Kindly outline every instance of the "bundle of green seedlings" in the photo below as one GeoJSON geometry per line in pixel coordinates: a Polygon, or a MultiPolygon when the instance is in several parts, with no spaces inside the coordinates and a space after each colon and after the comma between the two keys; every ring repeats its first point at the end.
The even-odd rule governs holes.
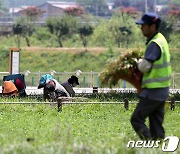
{"type": "Polygon", "coordinates": [[[137,62],[141,57],[142,59],[143,52],[139,50],[134,50],[132,51],[126,52],[121,54],[117,59],[115,59],[109,63],[107,65],[104,69],[100,74],[100,79],[101,85],[106,85],[110,87],[117,85],[120,79],[125,80],[131,84],[137,89],[139,93],[141,89],[141,81],[142,75],[140,71],[138,70],[137,66],[137,62]]]}

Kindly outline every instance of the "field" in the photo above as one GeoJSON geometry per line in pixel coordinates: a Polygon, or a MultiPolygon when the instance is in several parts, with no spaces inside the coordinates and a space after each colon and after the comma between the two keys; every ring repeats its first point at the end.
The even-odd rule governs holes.
{"type": "MultiPolygon", "coordinates": [[[[132,113],[135,108],[135,104],[131,104],[128,111],[125,110],[122,104],[98,105],[99,104],[85,105],[64,105],[61,113],[57,113],[57,108],[54,106],[39,104],[41,105],[6,105],[0,104],[0,154],[52,154],[69,153],[80,154],[78,153],[107,154],[156,154],[163,153],[160,144],[159,148],[127,148],[128,141],[132,140],[139,141],[138,137],[132,128],[130,122],[130,118],[132,113]]],[[[20,70],[22,73],[28,70],[32,72],[48,72],[53,69],[57,72],[69,72],[79,70],[86,72],[92,71],[99,72],[103,69],[107,62],[118,56],[126,50],[132,50],[133,48],[126,49],[111,47],[104,48],[90,47],[88,49],[72,47],[64,48],[51,48],[51,41],[49,46],[37,47],[33,47],[29,48],[25,47],[21,47],[20,70]]],[[[166,104],[164,125],[166,132],[166,136],[178,136],[180,139],[180,124],[179,120],[180,112],[180,104],[176,105],[175,111],[170,110],[169,104],[166,104]]],[[[8,72],[9,52],[9,46],[14,46],[11,44],[7,44],[9,45],[0,49],[0,57],[1,63],[0,68],[1,72],[8,72]]],[[[179,47],[171,45],[171,58],[173,71],[180,72],[179,65],[179,47]],[[173,49],[172,47],[178,47],[173,49]]],[[[108,97],[102,101],[111,101],[111,97],[108,97]]],[[[9,101],[13,101],[0,98],[0,102],[9,101]]],[[[175,152],[176,153],[180,153],[180,148],[175,152]]],[[[114,101],[121,101],[120,98],[114,101]]],[[[98,101],[96,97],[93,101],[98,101]]],[[[179,93],[177,97],[179,101],[179,93]]],[[[12,100],[16,102],[20,100],[12,100]]],[[[6,43],[7,40],[1,43],[6,43]]],[[[178,44],[175,41],[174,44],[178,44]]],[[[35,100],[29,100],[34,102],[35,100]]]]}
{"type": "MultiPolygon", "coordinates": [[[[99,104],[81,105],[64,105],[62,112],[57,112],[56,106],[44,105],[6,105],[0,104],[0,154],[9,154],[13,153],[22,154],[32,154],[69,153],[83,153],[81,154],[90,153],[94,154],[107,153],[115,154],[132,153],[151,153],[156,154],[162,153],[161,144],[159,148],[136,148],[126,148],[128,141],[133,140],[137,141],[139,139],[132,128],[129,121],[132,113],[135,107],[135,104],[130,104],[129,110],[125,110],[122,104],[98,105],[99,104]]],[[[164,125],[166,132],[166,136],[178,136],[180,139],[180,130],[179,132],[180,124],[179,120],[180,112],[180,105],[177,103],[175,110],[171,111],[168,104],[166,104],[165,111],[165,118],[164,125]]],[[[1,98],[0,102],[9,101],[1,98]]],[[[176,153],[180,152],[180,148],[175,152],[176,153]]]]}

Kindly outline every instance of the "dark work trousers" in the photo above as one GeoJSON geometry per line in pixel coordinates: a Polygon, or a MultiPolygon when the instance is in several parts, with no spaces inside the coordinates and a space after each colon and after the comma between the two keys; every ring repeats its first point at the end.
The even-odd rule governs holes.
{"type": "Polygon", "coordinates": [[[162,139],[165,137],[165,133],[164,129],[162,125],[164,118],[164,107],[165,101],[160,101],[150,100],[146,98],[140,98],[139,102],[136,107],[131,118],[131,123],[134,129],[141,139],[146,139],[144,140],[153,139],[162,139]],[[148,116],[149,118],[149,129],[145,124],[145,120],[148,116]]]}

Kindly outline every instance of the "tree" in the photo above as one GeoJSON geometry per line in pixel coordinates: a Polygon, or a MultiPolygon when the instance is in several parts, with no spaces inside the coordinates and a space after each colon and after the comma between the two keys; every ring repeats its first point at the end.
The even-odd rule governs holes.
{"type": "Polygon", "coordinates": [[[16,35],[17,35],[18,43],[18,47],[20,47],[20,41],[21,37],[24,37],[26,41],[28,47],[30,46],[30,42],[29,37],[32,36],[32,35],[35,30],[34,25],[33,25],[30,23],[29,23],[27,19],[23,17],[17,19],[15,24],[13,26],[13,34],[16,35]]]}
{"type": "Polygon", "coordinates": [[[124,37],[125,42],[126,44],[126,48],[128,48],[129,38],[129,37],[132,33],[131,29],[128,29],[128,27],[124,26],[120,27],[119,29],[121,33],[124,37]]]}
{"type": "Polygon", "coordinates": [[[166,20],[170,21],[168,22],[170,23],[166,23],[166,25],[164,25],[170,28],[177,29],[178,25],[179,25],[180,17],[180,5],[178,5],[170,4],[168,10],[166,11],[167,17],[166,15],[166,20]]]}
{"type": "Polygon", "coordinates": [[[83,7],[77,6],[78,7],[74,6],[76,7],[69,7],[65,9],[65,13],[69,15],[76,16],[80,16],[84,14],[85,13],[85,9],[84,11],[83,7]]]}
{"type": "Polygon", "coordinates": [[[125,7],[123,6],[119,8],[119,10],[118,8],[116,12],[118,13],[125,14],[126,14],[134,18],[138,18],[137,17],[140,13],[140,11],[139,13],[135,7],[125,7]]]}
{"type": "Polygon", "coordinates": [[[109,30],[109,25],[108,20],[110,19],[101,19],[98,24],[94,30],[94,32],[92,36],[92,40],[94,45],[97,46],[109,47],[113,45],[114,41],[114,39],[111,32],[109,30]]]}
{"type": "Polygon", "coordinates": [[[179,6],[180,5],[180,1],[178,0],[172,0],[167,2],[170,3],[168,4],[179,6]]]}
{"type": "Polygon", "coordinates": [[[137,26],[136,26],[134,21],[131,17],[126,14],[123,14],[120,13],[116,14],[110,19],[108,25],[109,23],[109,30],[112,34],[118,47],[119,47],[123,46],[120,44],[125,43],[125,44],[127,48],[130,41],[131,40],[132,40],[136,37],[136,33],[138,32],[137,26]]]}
{"type": "Polygon", "coordinates": [[[94,15],[99,16],[97,15],[102,15],[108,11],[107,2],[107,0],[77,0],[77,2],[85,8],[88,12],[93,14],[94,15]]]}
{"type": "Polygon", "coordinates": [[[93,27],[89,25],[84,25],[78,28],[78,34],[79,34],[82,41],[84,47],[87,47],[88,43],[88,37],[93,34],[93,27]]]}
{"type": "Polygon", "coordinates": [[[16,35],[17,35],[17,40],[18,48],[20,48],[20,42],[21,36],[23,29],[22,24],[21,26],[18,22],[17,24],[14,24],[13,27],[13,34],[16,35]]]}
{"type": "Polygon", "coordinates": [[[30,43],[29,36],[30,38],[35,30],[35,21],[39,20],[38,19],[44,12],[39,9],[40,8],[33,7],[29,7],[25,9],[21,12],[23,16],[17,19],[16,23],[13,26],[13,34],[17,35],[19,37],[17,37],[19,41],[18,42],[18,46],[20,46],[20,40],[21,36],[25,38],[27,45],[28,46],[30,46],[30,43]]]}
{"type": "Polygon", "coordinates": [[[165,37],[166,38],[169,43],[170,41],[170,35],[172,34],[173,30],[173,23],[169,22],[166,22],[165,18],[164,20],[162,20],[159,30],[165,37]]]}
{"type": "Polygon", "coordinates": [[[180,18],[180,5],[176,5],[172,4],[170,6],[170,10],[167,12],[169,16],[177,19],[178,21],[180,18]]]}
{"type": "Polygon", "coordinates": [[[52,34],[56,35],[60,47],[63,47],[62,40],[62,38],[69,34],[71,34],[76,30],[74,30],[76,27],[76,20],[71,16],[66,15],[61,18],[50,18],[46,21],[46,25],[48,28],[51,34],[52,34]]]}
{"type": "Polygon", "coordinates": [[[37,21],[40,16],[44,13],[46,12],[44,11],[43,11],[40,9],[36,7],[27,7],[27,8],[22,10],[22,14],[28,18],[31,22],[33,22],[37,21]]]}

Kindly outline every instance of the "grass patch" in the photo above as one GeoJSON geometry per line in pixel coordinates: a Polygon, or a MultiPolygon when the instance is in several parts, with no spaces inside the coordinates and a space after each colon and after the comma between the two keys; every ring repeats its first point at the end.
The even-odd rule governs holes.
{"type": "MultiPolygon", "coordinates": [[[[33,47],[31,48],[22,48],[21,52],[20,65],[20,71],[23,72],[27,70],[29,70],[32,72],[48,72],[51,70],[55,70],[58,72],[64,72],[64,71],[68,72],[75,71],[80,69],[81,71],[86,72],[91,71],[98,72],[102,71],[104,67],[109,60],[118,56],[122,53],[128,50],[134,50],[134,48],[129,49],[119,48],[88,48],[87,51],[83,48],[53,48],[37,47],[33,47]]],[[[0,54],[1,64],[0,68],[2,72],[3,71],[7,72],[9,68],[8,64],[9,62],[9,51],[8,47],[0,47],[0,54]]],[[[178,66],[179,58],[179,48],[175,49],[170,49],[171,55],[171,61],[172,67],[174,72],[180,72],[180,70],[178,66]]]]}
{"type": "MultiPolygon", "coordinates": [[[[125,111],[123,105],[100,105],[96,104],[90,105],[64,105],[62,113],[58,113],[55,106],[45,105],[4,105],[0,104],[0,145],[1,153],[17,153],[19,154],[24,153],[28,154],[33,153],[37,154],[42,153],[111,153],[163,153],[161,148],[149,149],[137,149],[127,148],[126,146],[129,140],[139,140],[139,139],[131,127],[129,120],[136,104],[131,104],[129,110],[125,111]]],[[[180,137],[179,129],[180,125],[179,122],[180,106],[177,104],[175,111],[171,111],[168,105],[166,105],[166,110],[164,126],[166,131],[166,136],[174,135],[180,137]]],[[[178,148],[178,152],[180,152],[178,148]]]]}

